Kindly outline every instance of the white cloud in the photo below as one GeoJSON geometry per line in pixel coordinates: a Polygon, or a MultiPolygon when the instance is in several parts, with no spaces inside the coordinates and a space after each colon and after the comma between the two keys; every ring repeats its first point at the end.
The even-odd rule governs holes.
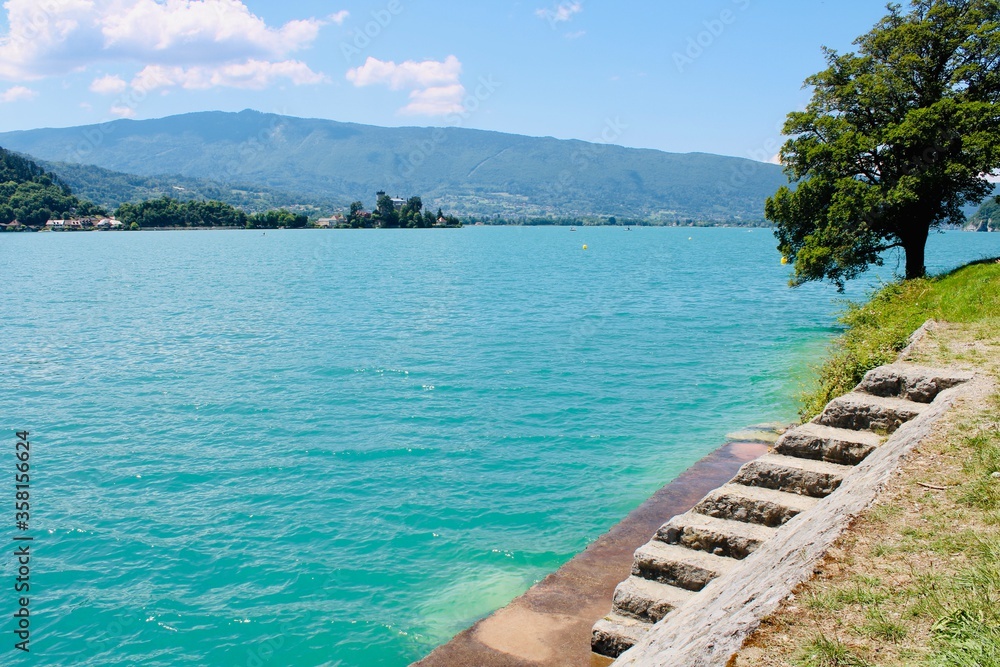
{"type": "MultiPolygon", "coordinates": [[[[277,71],[289,68],[288,54],[311,46],[324,22],[316,19],[294,20],[277,27],[270,26],[251,12],[241,0],[21,0],[7,0],[2,7],[6,8],[8,32],[0,35],[0,79],[28,80],[78,71],[98,62],[136,62],[143,66],[206,68],[222,69],[242,66],[259,72],[264,61],[277,71]]],[[[311,71],[309,76],[296,75],[293,80],[313,82],[322,76],[311,71]]],[[[225,80],[241,76],[223,73],[218,79],[225,80]]],[[[102,86],[121,86],[109,81],[102,86]]]]}
{"type": "Polygon", "coordinates": [[[465,88],[460,83],[447,86],[438,86],[419,90],[415,90],[410,93],[410,103],[401,109],[400,113],[406,115],[414,115],[437,116],[453,113],[460,113],[464,111],[463,102],[465,95],[465,88]]]}
{"type": "Polygon", "coordinates": [[[556,5],[554,9],[545,8],[536,10],[535,14],[540,18],[548,20],[551,24],[570,21],[575,15],[581,13],[584,9],[581,1],[565,1],[556,5]]]}
{"type": "Polygon", "coordinates": [[[984,176],[986,180],[992,183],[1000,183],[1000,171],[995,171],[984,176]]]}
{"type": "Polygon", "coordinates": [[[121,118],[134,118],[136,115],[135,109],[123,104],[116,104],[109,109],[110,113],[121,118]]]}
{"type": "Polygon", "coordinates": [[[91,84],[89,88],[91,91],[100,94],[119,94],[125,91],[127,84],[122,78],[116,75],[106,75],[96,79],[91,84]]]}
{"type": "Polygon", "coordinates": [[[346,78],[356,86],[385,85],[392,90],[410,90],[410,104],[400,109],[400,113],[411,115],[442,115],[463,110],[462,101],[465,95],[465,89],[460,80],[462,65],[455,55],[450,55],[443,61],[406,61],[398,64],[392,61],[382,61],[370,56],[362,66],[348,70],[346,78]]]}
{"type": "Polygon", "coordinates": [[[34,99],[38,94],[38,92],[21,85],[10,88],[0,94],[0,103],[9,103],[19,101],[26,101],[34,99]]]}
{"type": "Polygon", "coordinates": [[[321,23],[315,19],[290,21],[279,29],[269,27],[239,0],[167,0],[163,3],[152,0],[127,0],[125,11],[110,11],[101,17],[101,30],[107,50],[135,56],[140,60],[178,64],[195,62],[200,64],[256,57],[280,57],[310,44],[316,39],[321,23]]]}
{"type": "Polygon", "coordinates": [[[359,87],[377,84],[385,84],[394,90],[409,88],[420,88],[457,83],[461,73],[462,65],[454,55],[449,55],[444,62],[429,60],[419,62],[413,61],[406,61],[398,64],[392,61],[382,61],[370,56],[362,66],[350,69],[347,73],[347,79],[359,87]]]}
{"type": "Polygon", "coordinates": [[[328,19],[337,25],[342,25],[346,19],[350,16],[350,12],[346,10],[341,10],[333,14],[329,15],[328,19]]]}
{"type": "Polygon", "coordinates": [[[566,39],[573,40],[581,38],[586,35],[586,30],[581,30],[579,31],[571,32],[564,35],[566,39]]]}
{"type": "Polygon", "coordinates": [[[246,62],[216,66],[195,66],[191,67],[152,65],[146,67],[137,74],[131,83],[133,88],[144,93],[159,88],[178,87],[191,90],[225,87],[249,89],[264,89],[283,78],[296,85],[316,84],[325,80],[324,76],[313,71],[304,63],[292,60],[277,62],[250,60],[246,62]]]}

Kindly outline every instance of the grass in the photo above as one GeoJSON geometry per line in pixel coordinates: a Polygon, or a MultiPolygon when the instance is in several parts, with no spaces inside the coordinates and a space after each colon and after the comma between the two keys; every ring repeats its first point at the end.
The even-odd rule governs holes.
{"type": "Polygon", "coordinates": [[[979,556],[972,567],[958,577],[948,599],[941,601],[945,611],[933,626],[935,649],[931,664],[947,667],[1000,667],[1000,537],[982,543],[979,556]]]}
{"type": "Polygon", "coordinates": [[[803,393],[801,415],[805,421],[818,414],[830,400],[850,391],[863,377],[868,370],[892,362],[906,345],[911,334],[928,319],[958,323],[971,323],[992,320],[1000,324],[1000,263],[995,259],[965,266],[941,276],[889,284],[876,292],[866,304],[850,304],[839,320],[848,328],[835,342],[828,358],[819,370],[816,385],[803,393]]]}
{"type": "Polygon", "coordinates": [[[789,665],[800,667],[911,667],[1000,667],[1000,480],[992,476],[1000,466],[1000,393],[976,402],[903,469],[902,484],[862,516],[818,570],[824,574],[796,591],[795,607],[768,619],[747,645],[759,651],[733,662],[739,667],[789,665]],[[944,489],[929,495],[920,483],[938,484],[944,489]]]}
{"type": "Polygon", "coordinates": [[[799,658],[796,662],[797,667],[871,667],[871,663],[857,656],[846,646],[837,639],[831,640],[821,634],[812,642],[803,648],[799,658]]]}
{"type": "Polygon", "coordinates": [[[1000,667],[1000,477],[1000,385],[1000,261],[972,264],[945,275],[885,286],[866,304],[851,306],[841,319],[848,328],[835,343],[816,385],[806,398],[803,416],[815,414],[832,398],[851,390],[870,368],[895,361],[913,331],[930,318],[940,322],[919,344],[908,359],[923,365],[973,368],[993,382],[959,403],[903,465],[900,476],[858,520],[817,567],[816,577],[799,588],[775,615],[765,621],[731,663],[738,667],[845,667],[875,665],[882,667],[1000,667]]]}

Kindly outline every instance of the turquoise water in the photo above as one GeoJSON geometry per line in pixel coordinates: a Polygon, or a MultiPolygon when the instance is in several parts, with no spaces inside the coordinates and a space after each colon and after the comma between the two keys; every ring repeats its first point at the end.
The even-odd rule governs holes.
{"type": "MultiPolygon", "coordinates": [[[[796,383],[834,332],[835,290],[818,284],[790,291],[770,233],[764,230],[470,228],[420,231],[187,232],[0,235],[0,275],[4,276],[0,432],[12,451],[16,428],[32,432],[32,657],[37,665],[406,665],[557,568],[678,473],[746,424],[794,418],[796,383]]],[[[932,237],[929,256],[936,271],[1000,251],[1000,235],[950,233],[932,237]]],[[[2,584],[3,637],[12,638],[13,592],[2,584]]],[[[13,559],[4,556],[2,577],[14,577],[13,559]]],[[[19,656],[0,646],[5,665],[19,656]]],[[[12,453],[0,462],[14,472],[12,453]]]]}

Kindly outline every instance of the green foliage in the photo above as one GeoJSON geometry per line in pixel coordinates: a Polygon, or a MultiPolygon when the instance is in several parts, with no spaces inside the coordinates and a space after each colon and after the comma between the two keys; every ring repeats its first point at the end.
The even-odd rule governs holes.
{"type": "Polygon", "coordinates": [[[924,251],[929,230],[944,223],[964,223],[962,207],[982,200],[994,187],[981,176],[1000,166],[1000,7],[995,0],[911,0],[910,12],[903,15],[899,5],[889,5],[889,14],[855,42],[859,53],[826,52],[828,68],[805,81],[815,92],[805,111],[789,113],[783,132],[792,137],[782,148],[781,159],[797,189],[782,188],[766,202],[765,216],[775,223],[780,252],[795,261],[794,284],[825,278],[842,287],[845,281],[881,262],[880,254],[897,246],[906,252],[906,278],[924,275],[924,251]]]}
{"type": "Polygon", "coordinates": [[[58,217],[101,215],[103,210],[88,202],[80,201],[58,178],[44,170],[32,161],[0,148],[0,223],[7,223],[16,220],[27,226],[42,226],[50,219],[58,217]]]}
{"type": "Polygon", "coordinates": [[[985,511],[1000,512],[1000,483],[992,477],[993,473],[1000,472],[1000,432],[978,434],[967,438],[965,444],[971,455],[964,466],[967,481],[963,486],[964,490],[959,500],[964,504],[985,511]]]}
{"type": "Polygon", "coordinates": [[[318,216],[338,209],[344,200],[320,195],[305,195],[286,192],[262,186],[226,184],[205,178],[160,175],[144,176],[123,173],[94,166],[59,162],[42,162],[43,166],[71,188],[77,195],[113,210],[125,203],[134,203],[166,197],[180,201],[213,201],[222,202],[250,213],[262,212],[270,209],[296,207],[300,212],[318,216]]]}
{"type": "Polygon", "coordinates": [[[369,227],[372,225],[371,216],[365,212],[363,203],[360,201],[354,201],[350,206],[349,214],[347,217],[347,223],[350,228],[358,228],[369,227]]]}
{"type": "Polygon", "coordinates": [[[378,197],[376,209],[373,214],[373,218],[378,226],[385,228],[396,228],[400,226],[400,218],[399,214],[396,210],[391,198],[387,195],[383,194],[378,197]]]}
{"type": "Polygon", "coordinates": [[[870,663],[860,658],[839,640],[829,639],[823,635],[819,635],[816,639],[803,649],[796,663],[799,667],[872,667],[870,663]]]}
{"type": "Polygon", "coordinates": [[[959,578],[957,594],[945,601],[948,610],[937,620],[932,629],[936,647],[931,663],[943,667],[1000,667],[1000,541],[988,540],[980,544],[975,564],[959,578]]]}
{"type": "MultiPolygon", "coordinates": [[[[502,217],[592,216],[649,219],[665,224],[686,219],[725,222],[761,221],[763,200],[784,182],[779,166],[751,160],[702,154],[682,155],[596,143],[539,138],[459,128],[384,128],[245,111],[240,113],[205,112],[152,120],[113,122],[103,128],[102,141],[85,156],[86,162],[108,169],[165,180],[164,173],[228,184],[252,184],[252,192],[299,193],[313,202],[368,200],[372,191],[421,192],[423,209],[443,209],[465,217],[498,214],[502,217]],[[423,156],[418,166],[413,155],[423,156]]],[[[0,134],[0,143],[48,160],[82,161],[73,151],[80,143],[82,127],[0,134]]],[[[182,191],[141,189],[147,187],[140,183],[130,200],[169,195],[183,200],[182,191]]],[[[223,193],[205,192],[206,197],[245,207],[223,193]]],[[[271,199],[262,208],[289,207],[294,203],[271,199]]],[[[114,189],[110,183],[95,200],[111,199],[114,189]]],[[[170,178],[170,183],[187,188],[200,187],[170,178]]]]}
{"type": "Polygon", "coordinates": [[[433,216],[425,216],[421,213],[423,205],[420,196],[414,196],[409,199],[401,208],[399,212],[399,226],[409,228],[423,228],[432,226],[434,222],[433,216]]]}
{"type": "Polygon", "coordinates": [[[116,212],[116,218],[128,226],[136,222],[141,228],[184,227],[206,227],[210,226],[233,227],[245,227],[247,218],[244,212],[221,202],[208,202],[194,201],[182,202],[166,197],[135,204],[129,203],[122,204],[116,212]]]}
{"type": "Polygon", "coordinates": [[[987,200],[969,220],[969,227],[983,231],[1000,231],[1000,197],[987,200]]]}
{"type": "Polygon", "coordinates": [[[246,225],[249,228],[286,228],[293,229],[304,228],[307,224],[308,220],[306,216],[300,214],[296,214],[284,209],[273,210],[255,214],[248,217],[246,225]]]}
{"type": "Polygon", "coordinates": [[[907,343],[910,335],[929,318],[953,322],[977,322],[1000,317],[1000,264],[990,261],[966,266],[943,276],[892,283],[879,290],[865,304],[850,304],[840,320],[846,327],[845,333],[834,342],[829,357],[820,370],[817,385],[803,397],[802,417],[807,419],[819,413],[830,399],[852,390],[868,370],[893,361],[907,343]]]}

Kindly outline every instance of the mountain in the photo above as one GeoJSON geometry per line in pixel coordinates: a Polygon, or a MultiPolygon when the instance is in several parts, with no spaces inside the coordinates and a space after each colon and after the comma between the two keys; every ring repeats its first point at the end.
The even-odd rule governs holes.
{"type": "Polygon", "coordinates": [[[41,167],[55,175],[78,196],[113,211],[123,203],[132,203],[168,197],[182,201],[219,201],[252,213],[282,208],[302,210],[308,214],[327,214],[340,207],[340,199],[313,197],[286,192],[268,187],[220,183],[210,179],[179,176],[142,176],[114,171],[91,165],[38,161],[41,167]]]}
{"type": "Polygon", "coordinates": [[[79,201],[58,177],[46,171],[36,163],[24,157],[0,148],[0,223],[5,225],[15,220],[24,225],[41,225],[53,217],[66,217],[72,215],[91,215],[103,212],[88,202],[79,201]]]}
{"type": "Polygon", "coordinates": [[[289,117],[246,110],[240,113],[198,112],[151,120],[119,120],[99,125],[0,133],[0,145],[49,161],[87,164],[143,176],[180,175],[184,177],[247,184],[324,200],[361,201],[371,206],[376,189],[403,196],[420,195],[430,205],[465,215],[510,217],[543,215],[640,217],[664,222],[694,220],[724,222],[761,221],[764,199],[787,181],[778,166],[744,159],[698,153],[674,154],[660,151],[458,128],[385,128],[326,120],[289,117]]]}
{"type": "Polygon", "coordinates": [[[991,197],[985,201],[976,213],[969,218],[967,229],[978,231],[1000,231],[1000,197],[991,197]]]}

